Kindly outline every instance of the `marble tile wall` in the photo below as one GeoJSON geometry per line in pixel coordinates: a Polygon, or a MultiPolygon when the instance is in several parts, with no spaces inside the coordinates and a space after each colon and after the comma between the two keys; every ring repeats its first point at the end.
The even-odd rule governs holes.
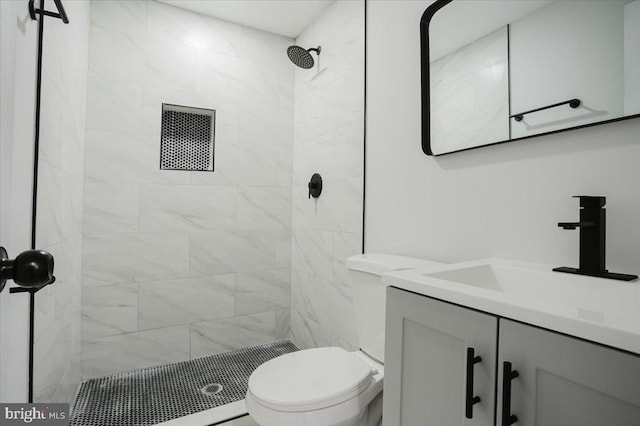
{"type": "Polygon", "coordinates": [[[431,124],[431,150],[437,154],[509,139],[508,32],[506,26],[430,63],[431,124]]]}
{"type": "Polygon", "coordinates": [[[350,350],[358,347],[354,324],[353,293],[346,277],[345,261],[348,256],[362,252],[363,174],[364,150],[364,1],[337,1],[326,9],[320,17],[296,39],[296,43],[307,48],[321,45],[322,51],[315,68],[309,70],[295,69],[292,220],[291,328],[293,338],[298,345],[304,348],[332,345],[341,346],[350,350]],[[308,199],[307,184],[312,174],[317,172],[323,176],[323,191],[319,199],[308,199]]]}
{"type": "Polygon", "coordinates": [[[36,246],[52,253],[55,259],[56,282],[38,292],[35,299],[34,372],[34,402],[71,402],[80,383],[81,351],[81,291],[82,197],[86,103],[90,4],[82,1],[65,1],[65,7],[72,24],[66,25],[57,19],[47,18],[44,30],[42,92],[36,227],[36,246]]]}
{"type": "Polygon", "coordinates": [[[91,2],[91,14],[84,184],[82,271],[82,378],[87,378],[198,357],[289,337],[290,304],[294,70],[285,53],[292,40],[186,11],[154,1],[99,1],[91,2]],[[216,109],[215,173],[159,170],[161,103],[216,109]]]}

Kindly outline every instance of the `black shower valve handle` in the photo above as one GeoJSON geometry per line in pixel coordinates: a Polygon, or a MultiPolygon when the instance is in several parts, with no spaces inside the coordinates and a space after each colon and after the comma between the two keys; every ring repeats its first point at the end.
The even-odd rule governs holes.
{"type": "Polygon", "coordinates": [[[310,200],[312,193],[312,191],[314,191],[318,188],[318,184],[313,182],[309,182],[308,185],[309,192],[308,193],[308,197],[310,200]]]}
{"type": "Polygon", "coordinates": [[[43,250],[28,250],[21,253],[13,260],[9,259],[6,250],[0,246],[0,292],[4,287],[7,280],[12,280],[21,287],[30,288],[39,288],[54,282],[55,278],[53,274],[54,268],[54,259],[51,254],[43,250]]]}
{"type": "Polygon", "coordinates": [[[323,187],[322,178],[319,173],[314,173],[311,178],[308,184],[308,190],[309,188],[308,196],[309,200],[312,196],[314,198],[318,198],[322,192],[323,187]]]}

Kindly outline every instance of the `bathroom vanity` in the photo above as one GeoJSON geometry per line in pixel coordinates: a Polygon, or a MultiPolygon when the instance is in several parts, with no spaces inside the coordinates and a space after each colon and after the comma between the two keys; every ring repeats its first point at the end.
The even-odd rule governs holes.
{"type": "Polygon", "coordinates": [[[525,425],[640,426],[640,284],[555,273],[547,266],[500,260],[486,260],[452,265],[437,269],[395,272],[385,276],[384,281],[389,284],[387,299],[384,425],[525,425]]]}

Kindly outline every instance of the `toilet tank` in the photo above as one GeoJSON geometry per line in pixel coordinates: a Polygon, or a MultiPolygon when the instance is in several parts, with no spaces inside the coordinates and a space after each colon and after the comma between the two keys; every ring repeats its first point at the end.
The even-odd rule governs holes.
{"type": "Polygon", "coordinates": [[[349,257],[346,263],[350,284],[353,289],[353,300],[355,312],[356,329],[359,347],[366,353],[380,362],[384,362],[386,292],[386,284],[382,283],[381,276],[386,272],[409,269],[435,267],[442,266],[442,263],[407,257],[392,255],[367,253],[349,257]]]}

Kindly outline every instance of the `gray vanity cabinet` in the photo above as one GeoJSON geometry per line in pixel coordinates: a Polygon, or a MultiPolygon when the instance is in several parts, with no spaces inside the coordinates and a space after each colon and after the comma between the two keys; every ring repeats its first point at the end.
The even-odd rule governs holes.
{"type": "Polygon", "coordinates": [[[491,426],[640,426],[640,356],[635,355],[579,339],[520,323],[406,291],[388,287],[387,300],[383,426],[441,426],[476,425],[491,426]],[[466,417],[469,404],[467,374],[469,366],[468,348],[472,348],[481,361],[473,365],[473,395],[481,400],[473,405],[472,419],[466,417]]]}
{"type": "Polygon", "coordinates": [[[502,426],[502,409],[504,386],[504,363],[508,361],[519,376],[511,381],[510,401],[512,414],[519,418],[515,425],[563,426],[567,425],[592,426],[640,426],[640,357],[589,342],[500,318],[500,333],[498,375],[498,418],[496,424],[502,426]]]}
{"type": "Polygon", "coordinates": [[[420,425],[447,426],[489,426],[493,424],[494,402],[495,366],[497,342],[497,317],[441,302],[419,295],[389,287],[387,295],[387,304],[383,417],[383,426],[416,426],[420,425]],[[467,419],[465,402],[467,394],[466,365],[474,360],[468,358],[468,348],[474,349],[474,357],[481,357],[480,361],[472,365],[473,387],[471,397],[479,397],[480,401],[473,405],[472,419],[467,419]]]}

